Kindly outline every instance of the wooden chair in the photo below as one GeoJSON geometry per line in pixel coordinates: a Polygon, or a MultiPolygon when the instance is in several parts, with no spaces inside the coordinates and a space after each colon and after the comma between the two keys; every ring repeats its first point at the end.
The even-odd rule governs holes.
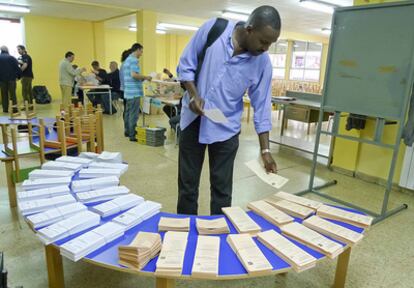
{"type": "Polygon", "coordinates": [[[23,107],[19,107],[19,104],[14,104],[10,99],[9,104],[9,111],[10,119],[17,119],[28,120],[36,117],[36,111],[34,103],[28,103],[28,101],[24,101],[23,107]]]}

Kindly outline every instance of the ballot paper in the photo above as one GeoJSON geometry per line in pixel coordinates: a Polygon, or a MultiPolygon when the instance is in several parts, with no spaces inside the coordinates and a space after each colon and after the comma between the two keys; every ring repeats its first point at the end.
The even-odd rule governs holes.
{"type": "Polygon", "coordinates": [[[243,266],[247,271],[249,275],[259,276],[260,275],[264,275],[272,271],[273,267],[256,244],[250,235],[246,234],[231,234],[227,236],[227,241],[232,249],[239,259],[243,266]]]}
{"type": "Polygon", "coordinates": [[[158,230],[161,231],[189,231],[190,225],[190,219],[189,217],[185,218],[179,218],[161,217],[158,224],[158,230]]]}
{"type": "Polygon", "coordinates": [[[17,193],[17,197],[19,202],[48,198],[64,195],[66,195],[70,194],[70,190],[68,186],[63,185],[61,186],[55,186],[55,187],[39,189],[26,191],[19,192],[17,193]]]}
{"type": "Polygon", "coordinates": [[[82,164],[73,163],[63,162],[53,161],[49,161],[43,164],[42,164],[41,168],[44,170],[57,170],[72,171],[76,172],[80,170],[82,168],[82,164]]]}
{"type": "Polygon", "coordinates": [[[278,233],[274,230],[267,230],[269,231],[259,233],[257,236],[258,240],[274,253],[292,266],[293,269],[297,272],[301,272],[314,267],[316,265],[317,259],[308,253],[297,246],[292,242],[285,237],[278,233]]]}
{"type": "Polygon", "coordinates": [[[182,273],[184,258],[187,245],[188,237],[188,232],[167,231],[165,234],[163,243],[160,254],[157,261],[155,275],[176,276],[180,276],[182,273]]]}
{"type": "Polygon", "coordinates": [[[101,201],[105,201],[114,199],[120,196],[128,194],[131,191],[125,186],[112,186],[114,187],[109,187],[101,189],[84,192],[78,193],[77,192],[76,197],[80,202],[85,203],[92,203],[101,201]]]}
{"type": "Polygon", "coordinates": [[[18,205],[19,209],[23,216],[25,216],[31,214],[37,213],[57,207],[76,202],[76,200],[73,196],[69,194],[70,195],[55,196],[55,197],[33,200],[29,201],[19,202],[18,205]]]}
{"type": "Polygon", "coordinates": [[[119,178],[115,176],[109,176],[111,177],[106,177],[96,178],[84,180],[78,180],[72,181],[71,187],[73,192],[76,193],[84,192],[88,191],[101,189],[115,186],[119,184],[119,178]]]}
{"type": "Polygon", "coordinates": [[[273,173],[267,173],[264,167],[260,162],[259,159],[255,159],[245,163],[245,165],[253,171],[260,179],[273,187],[277,188],[278,189],[284,186],[289,180],[277,174],[273,173]]]}
{"type": "Polygon", "coordinates": [[[275,197],[299,204],[306,207],[316,210],[322,206],[324,204],[322,203],[314,200],[306,199],[308,198],[298,196],[293,194],[281,191],[273,195],[275,196],[275,197]]]}
{"type": "Polygon", "coordinates": [[[89,168],[87,169],[83,169],[79,171],[79,178],[87,178],[85,179],[92,178],[99,178],[106,177],[115,176],[119,178],[121,176],[122,172],[120,169],[103,169],[93,168],[89,168]]]}
{"type": "Polygon", "coordinates": [[[219,217],[221,218],[211,219],[206,219],[196,218],[196,227],[200,235],[221,234],[226,234],[230,233],[230,230],[226,221],[224,217],[219,217]]]}
{"type": "Polygon", "coordinates": [[[239,207],[224,207],[226,208],[222,208],[223,213],[227,216],[234,226],[239,233],[248,233],[252,235],[254,235],[261,231],[261,227],[255,222],[251,219],[245,211],[239,207]]]}
{"type": "Polygon", "coordinates": [[[81,158],[83,158],[95,160],[96,160],[98,156],[99,157],[100,154],[92,152],[81,152],[79,156],[81,158]]]}
{"type": "Polygon", "coordinates": [[[60,177],[58,178],[47,178],[30,180],[30,179],[25,180],[22,184],[22,187],[25,191],[38,189],[47,188],[64,185],[69,186],[69,185],[71,181],[71,177],[60,177]]]}
{"type": "Polygon", "coordinates": [[[85,158],[70,156],[62,156],[58,158],[54,161],[63,162],[80,164],[82,164],[83,169],[84,168],[88,167],[89,164],[93,162],[93,161],[94,160],[85,158]]]}
{"type": "Polygon", "coordinates": [[[91,207],[90,210],[95,212],[102,216],[103,217],[107,217],[126,210],[138,205],[144,201],[145,200],[141,197],[137,195],[133,194],[128,194],[116,198],[110,201],[91,207]]]}
{"type": "Polygon", "coordinates": [[[352,245],[357,243],[362,240],[363,234],[356,232],[344,227],[333,223],[318,216],[312,216],[301,223],[311,229],[347,244],[352,245]]]}
{"type": "Polygon", "coordinates": [[[42,242],[47,245],[75,234],[86,230],[95,226],[99,225],[100,221],[100,216],[97,214],[90,211],[85,211],[76,214],[66,219],[64,219],[44,228],[38,230],[37,235],[42,242]]]}
{"type": "Polygon", "coordinates": [[[216,278],[218,275],[219,258],[220,246],[220,237],[216,236],[198,236],[195,254],[192,269],[192,276],[203,278],[216,278]]]}
{"type": "Polygon", "coordinates": [[[208,109],[204,110],[204,116],[216,123],[228,123],[228,119],[225,116],[222,111],[216,108],[214,109],[208,109]]]}
{"type": "Polygon", "coordinates": [[[89,168],[100,169],[116,169],[121,171],[121,174],[125,173],[128,169],[128,164],[118,163],[114,163],[98,162],[94,162],[89,165],[89,168]]]}
{"type": "Polygon", "coordinates": [[[339,244],[316,232],[297,222],[293,222],[280,227],[281,231],[286,235],[300,242],[305,245],[322,253],[326,255],[332,259],[334,258],[343,252],[343,247],[339,244]]]}
{"type": "Polygon", "coordinates": [[[150,260],[156,257],[159,253],[161,249],[162,244],[160,235],[157,233],[139,232],[134,239],[129,245],[125,246],[119,246],[118,250],[119,252],[119,264],[130,268],[140,270],[146,266],[150,260]]]}
{"type": "Polygon", "coordinates": [[[125,226],[125,230],[128,230],[155,215],[159,213],[162,206],[158,203],[150,201],[146,201],[132,208],[120,215],[114,218],[112,221],[118,224],[125,226]]]}
{"type": "Polygon", "coordinates": [[[48,170],[36,169],[29,172],[29,180],[51,178],[72,177],[74,175],[74,171],[66,170],[48,170]]]}
{"type": "Polygon", "coordinates": [[[355,213],[351,212],[338,208],[326,205],[322,205],[317,211],[317,215],[321,217],[334,220],[338,220],[344,222],[360,227],[364,228],[368,228],[372,225],[373,217],[368,216],[355,213]]]}
{"type": "Polygon", "coordinates": [[[274,225],[278,226],[289,223],[294,221],[294,218],[285,213],[268,203],[263,200],[259,200],[259,201],[250,202],[247,207],[270,222],[274,225]]]}
{"type": "Polygon", "coordinates": [[[43,212],[28,216],[27,219],[29,223],[33,228],[37,228],[47,226],[72,216],[81,212],[87,211],[87,207],[79,202],[75,202],[77,203],[72,203],[67,205],[59,206],[60,207],[50,209],[43,212]]]}
{"type": "Polygon", "coordinates": [[[119,238],[124,235],[124,227],[112,222],[108,222],[71,240],[60,246],[60,251],[61,255],[66,257],[71,260],[76,262],[91,253],[119,238]]]}
{"type": "Polygon", "coordinates": [[[265,201],[288,214],[302,219],[306,218],[311,215],[315,212],[313,209],[285,200],[281,200],[272,196],[272,197],[265,199],[265,201]]]}
{"type": "Polygon", "coordinates": [[[119,152],[113,152],[103,151],[96,159],[97,162],[116,163],[122,163],[122,154],[119,152]]]}

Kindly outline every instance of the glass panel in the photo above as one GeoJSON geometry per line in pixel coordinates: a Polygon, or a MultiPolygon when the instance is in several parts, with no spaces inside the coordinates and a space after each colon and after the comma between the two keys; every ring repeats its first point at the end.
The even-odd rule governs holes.
{"type": "Polygon", "coordinates": [[[320,74],[320,70],[305,70],[304,73],[304,80],[307,81],[313,81],[318,82],[319,80],[320,74]]]}
{"type": "Polygon", "coordinates": [[[306,54],[305,68],[318,69],[320,69],[321,57],[321,52],[319,51],[308,51],[306,54]]]}
{"type": "Polygon", "coordinates": [[[293,41],[293,51],[303,51],[303,52],[307,50],[307,42],[299,41],[293,41]]]}
{"type": "Polygon", "coordinates": [[[286,65],[286,59],[287,55],[285,54],[269,54],[271,61],[273,67],[284,68],[286,65]]]}
{"type": "Polygon", "coordinates": [[[288,79],[293,80],[303,80],[304,74],[304,69],[291,69],[290,72],[290,78],[288,79]]]}
{"type": "Polygon", "coordinates": [[[285,77],[285,69],[283,68],[274,68],[273,70],[273,74],[272,78],[275,79],[284,79],[285,77]]]}
{"type": "Polygon", "coordinates": [[[304,68],[305,66],[305,58],[306,52],[302,51],[298,52],[293,52],[292,59],[292,63],[291,67],[294,68],[304,68]]]}

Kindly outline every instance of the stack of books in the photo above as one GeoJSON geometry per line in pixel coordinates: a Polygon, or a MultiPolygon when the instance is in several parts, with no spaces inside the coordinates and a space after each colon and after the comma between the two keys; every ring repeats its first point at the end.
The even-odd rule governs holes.
{"type": "Polygon", "coordinates": [[[77,202],[76,201],[76,199],[75,199],[71,194],[65,195],[48,198],[33,200],[29,201],[19,202],[18,205],[19,209],[23,216],[27,215],[41,212],[54,208],[68,204],[77,202]]]}
{"type": "Polygon", "coordinates": [[[158,230],[161,231],[189,231],[190,227],[190,219],[189,217],[185,218],[179,218],[161,217],[158,224],[158,230]]]}
{"type": "Polygon", "coordinates": [[[77,261],[100,248],[121,237],[124,235],[124,227],[112,222],[108,222],[94,229],[83,234],[78,237],[71,240],[60,246],[60,252],[62,256],[64,256],[73,261],[77,261]]]}
{"type": "Polygon", "coordinates": [[[285,200],[281,200],[277,199],[271,197],[271,198],[266,199],[264,200],[278,209],[294,217],[300,218],[302,219],[306,218],[311,215],[315,212],[313,209],[285,200]]]}
{"type": "Polygon", "coordinates": [[[125,230],[128,230],[146,220],[159,213],[162,206],[158,203],[150,201],[146,201],[132,208],[120,215],[111,220],[112,221],[125,227],[125,230]]]}
{"type": "Polygon", "coordinates": [[[274,230],[267,230],[269,231],[259,233],[257,236],[259,241],[278,256],[291,265],[293,269],[297,272],[301,272],[314,267],[316,265],[317,259],[308,253],[297,246],[292,242],[285,237],[278,233],[274,230]]]}
{"type": "Polygon", "coordinates": [[[157,261],[155,275],[172,276],[179,276],[182,274],[182,270],[183,266],[185,253],[187,245],[188,237],[188,232],[167,231],[165,234],[163,243],[160,254],[157,261]]]}
{"type": "Polygon", "coordinates": [[[125,186],[112,186],[114,187],[110,187],[96,190],[88,191],[86,192],[76,193],[76,197],[80,202],[85,203],[92,203],[101,201],[105,201],[114,199],[120,196],[128,194],[131,191],[125,186]]]}
{"type": "Polygon", "coordinates": [[[37,235],[42,242],[46,245],[73,235],[80,232],[84,231],[100,224],[100,217],[98,214],[88,211],[84,211],[62,220],[55,223],[42,229],[38,230],[37,235]]]}
{"type": "Polygon", "coordinates": [[[315,210],[319,209],[323,204],[323,203],[303,197],[297,196],[293,194],[288,193],[281,191],[273,195],[275,197],[293,202],[312,209],[315,210]]]}
{"type": "Polygon", "coordinates": [[[74,193],[85,192],[87,191],[100,189],[119,185],[119,178],[115,176],[109,176],[111,177],[106,177],[90,179],[86,180],[76,180],[72,182],[71,186],[72,190],[74,193]]]}
{"type": "Polygon", "coordinates": [[[198,236],[197,243],[192,270],[192,276],[203,278],[216,278],[218,275],[220,244],[220,237],[216,236],[198,236]]]}
{"type": "Polygon", "coordinates": [[[261,231],[261,227],[255,222],[251,219],[245,211],[239,207],[226,207],[221,209],[224,213],[230,220],[235,227],[239,234],[240,233],[248,233],[252,235],[255,235],[261,231]]]}
{"type": "Polygon", "coordinates": [[[197,218],[196,221],[196,226],[197,230],[200,235],[222,234],[226,234],[230,233],[230,230],[226,221],[224,217],[219,217],[221,218],[211,219],[205,219],[197,218]]]}
{"type": "Polygon", "coordinates": [[[120,177],[122,173],[120,169],[105,169],[93,168],[89,168],[87,169],[83,169],[79,171],[79,178],[83,178],[87,179],[92,178],[97,178],[106,177],[115,176],[119,178],[120,177]]]}
{"type": "Polygon", "coordinates": [[[367,229],[372,225],[373,217],[368,216],[355,213],[351,212],[338,208],[326,205],[322,205],[317,211],[317,215],[329,219],[336,220],[348,223],[355,226],[367,229]]]}
{"type": "Polygon", "coordinates": [[[264,275],[270,272],[273,268],[258,246],[256,244],[251,236],[247,234],[231,234],[227,236],[227,241],[230,246],[239,259],[245,269],[247,270],[248,274],[256,276],[264,275]]]}
{"type": "Polygon", "coordinates": [[[257,214],[261,216],[274,225],[278,226],[286,224],[294,221],[294,218],[283,212],[279,210],[265,201],[263,200],[258,200],[260,201],[256,201],[249,203],[247,207],[253,211],[257,214]]]}
{"type": "Polygon", "coordinates": [[[71,177],[74,175],[74,171],[70,170],[48,170],[36,169],[29,172],[29,180],[41,179],[48,178],[56,178],[67,177],[71,177]]]}
{"type": "Polygon", "coordinates": [[[103,151],[96,159],[97,162],[116,163],[122,163],[122,154],[119,152],[113,152],[103,151]]]}
{"type": "Polygon", "coordinates": [[[103,217],[107,217],[118,213],[129,209],[142,203],[144,200],[143,198],[137,195],[133,194],[126,194],[128,195],[121,196],[107,202],[105,202],[96,206],[91,207],[90,210],[95,212],[102,216],[103,217]]]}
{"type": "Polygon", "coordinates": [[[83,158],[79,157],[67,156],[62,156],[58,158],[54,161],[60,162],[64,162],[71,163],[81,164],[83,168],[89,167],[88,166],[89,164],[93,162],[93,160],[91,159],[83,158]]]}
{"type": "Polygon", "coordinates": [[[40,199],[55,197],[55,196],[68,195],[70,194],[70,190],[68,186],[62,185],[64,186],[55,186],[55,187],[39,189],[26,191],[18,192],[17,197],[18,198],[19,202],[40,199]]]}
{"type": "Polygon", "coordinates": [[[94,162],[89,165],[89,168],[100,169],[116,169],[121,171],[121,174],[125,173],[128,169],[128,164],[118,163],[114,163],[98,162],[94,162]]]}
{"type": "Polygon", "coordinates": [[[60,177],[58,178],[47,178],[31,180],[29,179],[25,180],[22,184],[22,187],[25,191],[30,190],[48,188],[56,186],[64,185],[68,186],[71,182],[71,177],[60,177]]]}
{"type": "Polygon", "coordinates": [[[150,260],[156,257],[159,253],[161,249],[162,244],[160,235],[157,233],[139,232],[134,239],[129,245],[125,246],[119,246],[119,264],[130,268],[140,270],[146,266],[150,260]]]}
{"type": "Polygon", "coordinates": [[[63,162],[54,161],[50,161],[43,164],[42,164],[41,168],[44,170],[64,170],[77,172],[78,171],[82,168],[82,164],[73,163],[63,162]]]}

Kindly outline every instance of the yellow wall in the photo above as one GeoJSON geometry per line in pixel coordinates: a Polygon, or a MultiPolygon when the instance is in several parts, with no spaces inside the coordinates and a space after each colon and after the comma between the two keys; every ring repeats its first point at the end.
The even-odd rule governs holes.
{"type": "Polygon", "coordinates": [[[94,59],[93,46],[93,30],[91,22],[39,16],[28,15],[24,17],[26,44],[27,49],[33,60],[34,81],[34,85],[46,85],[53,99],[60,99],[60,94],[58,77],[58,66],[67,51],[71,51],[75,53],[75,59],[74,63],[82,67],[90,67],[90,62],[94,59]]]}
{"type": "MultiPolygon", "coordinates": [[[[113,29],[105,28],[105,62],[100,65],[109,71],[109,61],[115,61],[120,64],[121,55],[123,51],[129,49],[133,43],[137,42],[136,39],[136,33],[130,31],[126,29],[113,29]]],[[[144,52],[145,54],[145,49],[144,52]]]]}

